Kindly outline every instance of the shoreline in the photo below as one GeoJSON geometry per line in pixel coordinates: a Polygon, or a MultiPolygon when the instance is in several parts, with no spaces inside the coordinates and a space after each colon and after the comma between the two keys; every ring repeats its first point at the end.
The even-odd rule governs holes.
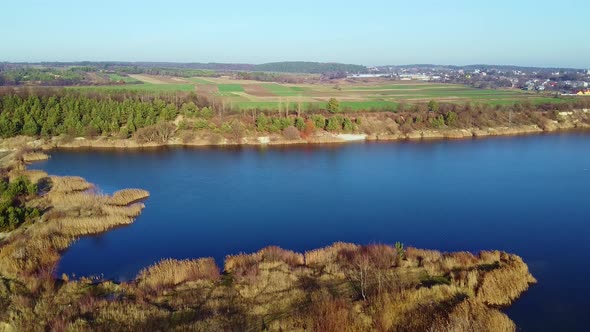
{"type": "Polygon", "coordinates": [[[83,149],[106,149],[127,150],[151,148],[174,147],[264,147],[318,145],[333,145],[372,142],[425,142],[441,140],[460,140],[477,139],[493,137],[508,137],[549,134],[555,134],[575,132],[585,132],[590,133],[590,125],[582,124],[564,124],[550,127],[544,129],[536,125],[526,125],[510,127],[480,128],[429,130],[414,131],[406,135],[402,134],[379,134],[375,135],[357,134],[338,134],[322,133],[307,139],[289,140],[281,137],[257,136],[244,137],[240,143],[225,139],[217,143],[211,142],[205,138],[201,138],[186,142],[176,137],[169,140],[165,143],[150,143],[140,144],[131,138],[123,139],[104,137],[93,139],[78,137],[66,143],[60,142],[58,136],[50,139],[39,139],[26,142],[30,146],[46,151],[57,149],[66,149],[70,150],[83,149]]]}

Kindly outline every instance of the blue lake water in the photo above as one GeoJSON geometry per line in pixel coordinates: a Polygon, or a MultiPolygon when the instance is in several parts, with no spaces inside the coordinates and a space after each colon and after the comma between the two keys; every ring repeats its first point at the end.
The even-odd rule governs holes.
{"type": "Polygon", "coordinates": [[[241,252],[252,252],[271,244],[300,252],[342,241],[366,244],[402,242],[409,246],[447,251],[477,251],[485,249],[500,249],[522,256],[539,282],[505,312],[525,331],[552,330],[583,330],[590,325],[590,263],[590,135],[579,133],[456,141],[376,143],[329,146],[307,146],[262,149],[254,148],[233,149],[213,148],[186,149],[178,148],[132,151],[95,150],[89,151],[53,151],[51,160],[31,166],[56,175],[79,175],[94,183],[105,193],[132,187],[148,189],[151,194],[143,214],[130,226],[116,229],[99,236],[83,238],[64,254],[57,274],[99,275],[118,280],[132,278],[142,268],[166,257],[183,258],[213,256],[222,268],[224,255],[241,252]]]}

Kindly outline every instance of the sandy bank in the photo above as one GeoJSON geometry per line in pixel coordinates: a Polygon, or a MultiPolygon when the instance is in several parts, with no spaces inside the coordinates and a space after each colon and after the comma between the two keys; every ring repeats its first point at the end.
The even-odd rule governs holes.
{"type": "Polygon", "coordinates": [[[165,143],[152,143],[140,144],[132,139],[119,139],[107,137],[102,137],[94,139],[79,138],[65,142],[57,138],[29,142],[30,146],[47,150],[58,148],[104,148],[131,149],[170,146],[269,146],[303,144],[327,144],[370,141],[397,141],[410,140],[414,141],[444,139],[468,139],[501,136],[511,136],[546,133],[563,132],[582,129],[589,130],[590,126],[583,124],[554,124],[542,128],[536,125],[527,125],[508,127],[484,128],[449,129],[438,129],[414,131],[407,134],[399,133],[386,133],[369,135],[365,134],[332,134],[324,132],[319,133],[307,139],[289,140],[277,135],[273,136],[260,136],[244,137],[239,143],[226,138],[213,142],[205,137],[197,137],[186,142],[177,137],[173,137],[165,143]]]}

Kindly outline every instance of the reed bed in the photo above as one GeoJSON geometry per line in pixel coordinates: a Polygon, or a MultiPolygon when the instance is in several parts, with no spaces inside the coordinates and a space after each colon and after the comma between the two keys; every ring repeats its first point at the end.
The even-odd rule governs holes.
{"type": "Polygon", "coordinates": [[[40,170],[28,170],[24,169],[26,170],[14,170],[9,173],[9,176],[11,181],[21,176],[27,177],[32,183],[37,184],[43,179],[47,178],[48,174],[44,171],[40,170]]]}
{"type": "Polygon", "coordinates": [[[47,160],[49,159],[49,155],[42,152],[25,152],[22,156],[22,160],[26,163],[31,163],[31,162],[47,160]]]}
{"type": "Polygon", "coordinates": [[[81,192],[71,192],[67,193],[61,192],[52,192],[49,193],[48,198],[54,210],[65,212],[72,211],[77,211],[78,214],[94,214],[104,206],[106,205],[108,199],[104,196],[91,193],[81,192]]]}
{"type": "Polygon", "coordinates": [[[491,310],[484,305],[473,300],[469,299],[462,302],[458,305],[449,313],[448,317],[442,317],[435,321],[431,329],[432,331],[447,332],[471,331],[490,332],[513,332],[518,330],[515,323],[505,314],[497,310],[491,310]]]}
{"type": "Polygon", "coordinates": [[[108,216],[84,217],[70,217],[59,219],[57,223],[59,231],[62,233],[72,237],[76,237],[100,233],[118,226],[128,225],[133,222],[133,218],[119,215],[106,215],[108,216]]]}
{"type": "Polygon", "coordinates": [[[478,300],[489,305],[498,306],[505,306],[510,304],[522,293],[528,289],[530,284],[538,282],[530,273],[527,266],[519,256],[502,253],[499,267],[487,272],[482,275],[482,279],[478,287],[476,296],[478,300]]]}
{"type": "Polygon", "coordinates": [[[57,177],[59,176],[52,176],[50,177],[52,185],[51,190],[54,192],[69,193],[73,192],[86,191],[93,188],[93,185],[81,177],[71,176],[57,177]]]}
{"type": "MultiPolygon", "coordinates": [[[[42,218],[44,222],[36,224],[28,230],[26,238],[16,238],[7,245],[0,248],[0,263],[5,273],[16,274],[33,274],[42,270],[49,271],[53,269],[59,257],[59,252],[64,250],[79,237],[104,232],[112,228],[131,224],[145,207],[143,203],[127,204],[146,196],[147,192],[139,190],[124,190],[113,196],[103,195],[88,191],[93,186],[82,178],[78,177],[62,177],[50,176],[52,186],[48,193],[37,200],[35,204],[44,207],[45,212],[42,218]]],[[[26,171],[20,170],[16,172],[39,178],[46,176],[45,172],[26,171]]]]}
{"type": "Polygon", "coordinates": [[[288,250],[283,249],[276,246],[270,246],[252,254],[246,254],[228,255],[225,260],[225,266],[224,264],[225,271],[234,273],[240,275],[248,274],[248,272],[259,264],[264,262],[268,263],[275,262],[282,262],[292,267],[300,266],[304,264],[304,255],[288,250]]]}
{"type": "Polygon", "coordinates": [[[317,266],[326,265],[332,263],[336,261],[339,255],[342,250],[356,250],[359,246],[354,244],[341,242],[337,242],[332,245],[327,247],[313,250],[305,252],[304,256],[306,265],[310,266],[319,265],[317,266]]]}
{"type": "Polygon", "coordinates": [[[125,189],[116,192],[109,198],[108,203],[112,205],[125,206],[138,201],[143,200],[149,197],[149,192],[145,190],[139,189],[125,189]]]}
{"type": "Polygon", "coordinates": [[[128,206],[114,206],[108,205],[102,206],[102,210],[109,215],[117,215],[135,218],[140,215],[145,206],[143,203],[135,203],[128,206]]]}
{"type": "Polygon", "coordinates": [[[166,288],[170,288],[190,281],[204,280],[217,281],[220,277],[220,272],[213,258],[201,258],[199,259],[183,260],[165,259],[148,268],[142,270],[136,278],[139,282],[140,287],[158,291],[166,288]]]}

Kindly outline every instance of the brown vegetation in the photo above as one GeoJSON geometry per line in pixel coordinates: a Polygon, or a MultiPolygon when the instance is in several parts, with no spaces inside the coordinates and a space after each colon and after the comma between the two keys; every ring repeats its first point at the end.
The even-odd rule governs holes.
{"type": "Polygon", "coordinates": [[[112,205],[122,206],[126,206],[138,201],[143,200],[149,197],[149,192],[145,190],[139,189],[123,189],[125,190],[120,190],[114,193],[110,198],[109,203],[112,205]]]}
{"type": "Polygon", "coordinates": [[[152,266],[141,271],[137,277],[140,287],[158,291],[167,288],[175,287],[183,283],[191,281],[204,280],[216,281],[220,278],[220,273],[219,269],[212,258],[200,258],[202,259],[184,260],[180,260],[166,259],[159,262],[152,266]]]}
{"type": "Polygon", "coordinates": [[[28,163],[32,162],[45,160],[49,159],[49,156],[47,154],[40,152],[27,152],[23,154],[22,158],[24,162],[28,163]]]}
{"type": "Polygon", "coordinates": [[[160,122],[160,123],[150,126],[138,129],[133,137],[137,143],[141,144],[152,143],[156,143],[161,144],[165,143],[169,140],[176,129],[174,125],[170,123],[160,122]]]}

